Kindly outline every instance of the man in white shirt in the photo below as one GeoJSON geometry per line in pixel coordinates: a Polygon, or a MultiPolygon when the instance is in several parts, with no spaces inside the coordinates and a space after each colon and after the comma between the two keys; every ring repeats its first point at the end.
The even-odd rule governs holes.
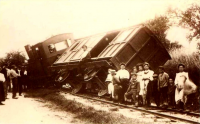
{"type": "Polygon", "coordinates": [[[119,100],[122,100],[119,102],[123,102],[124,100],[124,95],[128,88],[129,84],[130,75],[129,72],[125,69],[125,65],[126,64],[122,63],[121,62],[120,67],[122,69],[118,70],[117,74],[119,77],[120,82],[122,86],[122,92],[118,95],[120,95],[119,98],[119,100]]]}
{"type": "Polygon", "coordinates": [[[149,81],[153,81],[153,77],[154,71],[150,70],[149,67],[150,66],[149,63],[145,62],[144,61],[143,67],[144,65],[144,70],[142,74],[142,78],[143,84],[145,86],[140,86],[144,88],[142,89],[143,91],[143,97],[142,95],[143,99],[143,105],[148,105],[150,101],[150,94],[147,94],[147,87],[149,83],[149,81]]]}
{"type": "Polygon", "coordinates": [[[6,68],[7,72],[7,79],[8,77],[7,85],[6,89],[7,87],[7,91],[11,92],[11,84],[10,73],[10,69],[8,68],[6,68]]]}
{"type": "Polygon", "coordinates": [[[10,76],[12,81],[13,88],[12,92],[13,94],[12,98],[15,99],[17,99],[16,95],[17,91],[17,81],[18,79],[17,78],[19,77],[19,73],[18,75],[15,70],[16,66],[14,65],[12,65],[11,68],[10,72],[10,76]]]}

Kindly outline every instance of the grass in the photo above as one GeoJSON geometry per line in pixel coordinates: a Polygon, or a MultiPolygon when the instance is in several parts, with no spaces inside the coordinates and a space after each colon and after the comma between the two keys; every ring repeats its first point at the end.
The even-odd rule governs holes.
{"type": "MultiPolygon", "coordinates": [[[[85,106],[82,104],[74,100],[69,100],[67,99],[63,96],[59,94],[59,90],[57,89],[50,89],[52,90],[46,89],[38,89],[40,90],[35,90],[29,91],[25,97],[28,97],[39,98],[46,101],[50,101],[52,104],[56,105],[55,109],[64,110],[64,111],[72,113],[76,115],[75,118],[75,119],[79,119],[84,122],[87,123],[99,123],[114,124],[129,123],[127,124],[134,123],[143,123],[139,120],[136,120],[122,116],[122,115],[104,111],[99,110],[95,110],[93,107],[85,106]]],[[[76,122],[76,120],[73,120],[73,122],[76,122]]]]}
{"type": "Polygon", "coordinates": [[[183,63],[185,66],[185,71],[189,73],[189,77],[197,86],[198,87],[197,92],[196,94],[192,94],[188,96],[188,104],[194,104],[194,107],[195,105],[197,109],[199,107],[199,103],[200,97],[199,99],[200,90],[199,85],[200,87],[200,54],[196,52],[196,53],[184,48],[179,48],[181,49],[176,49],[169,52],[172,58],[172,59],[167,62],[164,66],[166,71],[169,75],[170,77],[175,78],[175,75],[178,71],[177,65],[180,63],[183,63]]]}

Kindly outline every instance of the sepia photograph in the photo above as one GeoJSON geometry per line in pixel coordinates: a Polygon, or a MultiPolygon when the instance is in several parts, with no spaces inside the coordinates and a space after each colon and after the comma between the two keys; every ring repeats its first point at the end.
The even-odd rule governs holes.
{"type": "Polygon", "coordinates": [[[200,123],[200,9],[200,0],[0,0],[0,124],[155,124],[196,124],[200,123]]]}

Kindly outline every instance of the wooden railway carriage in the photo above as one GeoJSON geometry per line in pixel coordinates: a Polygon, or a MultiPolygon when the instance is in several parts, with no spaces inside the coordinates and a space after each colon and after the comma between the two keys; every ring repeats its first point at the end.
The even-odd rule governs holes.
{"type": "Polygon", "coordinates": [[[95,35],[79,39],[75,40],[75,41],[62,55],[57,61],[56,60],[52,66],[51,66],[53,69],[60,70],[61,73],[59,74],[55,80],[59,83],[68,83],[72,86],[74,90],[72,92],[76,93],[77,92],[82,88],[82,83],[87,83],[85,82],[87,81],[83,80],[83,77],[76,77],[77,73],[78,75],[77,68],[79,68],[79,66],[85,74],[88,69],[95,67],[90,65],[91,66],[86,67],[86,65],[84,64],[80,67],[80,63],[81,55],[85,52],[81,49],[83,45],[86,45],[87,46],[91,56],[92,57],[86,60],[87,61],[86,63],[90,62],[93,60],[91,58],[93,58],[97,57],[101,51],[103,51],[108,45],[117,35],[120,31],[118,29],[117,31],[113,31],[105,33],[95,35]]]}
{"type": "Polygon", "coordinates": [[[156,70],[158,66],[163,65],[167,60],[171,59],[170,56],[162,44],[148,28],[140,25],[135,26],[118,30],[112,32],[104,33],[76,40],[70,48],[65,51],[61,58],[56,61],[52,66],[52,68],[60,69],[64,70],[62,74],[57,76],[57,81],[69,83],[72,87],[74,93],[78,92],[82,87],[83,83],[91,84],[86,88],[93,88],[98,86],[99,90],[98,95],[101,96],[107,93],[107,84],[105,84],[105,80],[107,75],[108,68],[119,69],[120,63],[125,63],[128,70],[131,71],[134,65],[135,67],[137,63],[149,62],[152,69],[156,70]],[[84,75],[82,78],[78,78],[75,76],[77,73],[76,68],[78,68],[80,63],[80,55],[84,52],[80,49],[83,45],[87,45],[89,48],[91,54],[91,58],[89,59],[81,66],[84,71],[84,75]]]}
{"type": "Polygon", "coordinates": [[[53,72],[48,68],[50,66],[57,60],[59,56],[61,56],[64,51],[74,42],[73,35],[74,34],[68,33],[64,33],[66,34],[62,34],[54,36],[42,42],[36,44],[32,46],[28,45],[25,46],[26,51],[29,57],[28,66],[29,73],[33,83],[34,83],[34,86],[42,86],[46,84],[43,84],[52,80],[49,78],[53,76],[53,72]]]}

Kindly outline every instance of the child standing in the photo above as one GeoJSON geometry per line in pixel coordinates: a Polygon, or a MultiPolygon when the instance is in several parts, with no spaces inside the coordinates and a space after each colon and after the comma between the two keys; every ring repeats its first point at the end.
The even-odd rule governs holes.
{"type": "Polygon", "coordinates": [[[173,107],[171,108],[175,108],[175,92],[176,86],[175,88],[174,82],[172,78],[169,78],[168,92],[168,103],[169,101],[168,105],[171,106],[173,107]]]}
{"type": "Polygon", "coordinates": [[[111,73],[112,69],[108,69],[108,74],[106,79],[105,82],[107,82],[108,86],[108,94],[110,95],[110,99],[111,101],[113,97],[114,99],[114,95],[113,91],[114,93],[114,88],[112,80],[112,76],[111,73]]]}
{"type": "Polygon", "coordinates": [[[133,73],[130,81],[130,84],[127,91],[124,96],[125,97],[125,101],[131,96],[133,100],[133,105],[134,103],[137,107],[138,105],[138,98],[140,89],[140,85],[138,81],[136,80],[137,78],[137,73],[133,73]]]}

